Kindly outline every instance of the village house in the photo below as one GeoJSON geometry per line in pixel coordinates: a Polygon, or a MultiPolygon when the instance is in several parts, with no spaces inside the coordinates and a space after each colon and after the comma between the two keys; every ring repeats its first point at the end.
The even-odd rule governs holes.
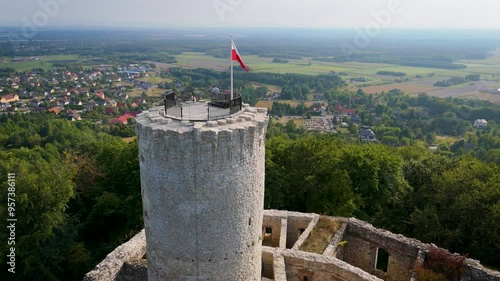
{"type": "Polygon", "coordinates": [[[36,108],[36,107],[40,107],[40,106],[42,103],[43,102],[35,99],[34,98],[31,102],[32,106],[36,108]]]}
{"type": "Polygon", "coordinates": [[[119,124],[128,125],[128,120],[130,119],[134,119],[137,115],[140,112],[130,112],[124,114],[119,117],[115,118],[111,120],[110,119],[110,124],[119,124]]]}
{"type": "Polygon", "coordinates": [[[97,90],[95,93],[96,98],[104,100],[106,97],[103,91],[101,90],[97,90]]]}
{"type": "Polygon", "coordinates": [[[15,102],[19,100],[19,96],[15,94],[7,94],[9,95],[5,95],[0,98],[0,102],[2,103],[6,103],[15,102]]]}
{"type": "Polygon", "coordinates": [[[488,122],[484,119],[476,119],[474,122],[473,126],[476,128],[483,128],[487,126],[488,122]]]}
{"type": "Polygon", "coordinates": [[[66,119],[70,121],[78,121],[82,119],[80,115],[77,110],[67,110],[66,112],[67,114],[66,119]]]}
{"type": "Polygon", "coordinates": [[[60,109],[56,107],[53,107],[49,109],[46,111],[53,113],[55,113],[57,115],[60,113],[60,109]]]}
{"type": "Polygon", "coordinates": [[[370,129],[364,129],[359,132],[359,136],[361,140],[362,141],[371,142],[375,142],[377,141],[375,133],[370,129]]]}
{"type": "Polygon", "coordinates": [[[335,107],[335,111],[341,114],[345,115],[349,115],[349,116],[357,114],[356,113],[356,109],[348,108],[345,107],[341,105],[336,105],[335,107]]]}

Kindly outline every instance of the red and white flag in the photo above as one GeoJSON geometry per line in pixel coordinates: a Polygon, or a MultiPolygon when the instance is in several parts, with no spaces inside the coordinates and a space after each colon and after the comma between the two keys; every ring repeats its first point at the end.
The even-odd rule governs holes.
{"type": "Polygon", "coordinates": [[[247,67],[244,63],[241,57],[238,52],[236,47],[233,41],[232,42],[232,60],[238,61],[241,67],[247,72],[248,72],[248,68],[247,67]]]}

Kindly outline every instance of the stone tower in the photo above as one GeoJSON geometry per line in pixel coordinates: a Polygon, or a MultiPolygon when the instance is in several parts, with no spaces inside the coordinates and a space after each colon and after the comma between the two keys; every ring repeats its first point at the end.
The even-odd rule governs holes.
{"type": "Polygon", "coordinates": [[[261,230],[263,214],[265,146],[264,141],[268,119],[265,109],[257,109],[244,105],[242,110],[230,116],[213,121],[194,122],[176,120],[167,116],[162,108],[156,108],[138,115],[136,129],[139,141],[139,150],[144,221],[146,231],[148,270],[149,281],[158,280],[239,280],[252,281],[260,280],[261,266],[261,230]]]}

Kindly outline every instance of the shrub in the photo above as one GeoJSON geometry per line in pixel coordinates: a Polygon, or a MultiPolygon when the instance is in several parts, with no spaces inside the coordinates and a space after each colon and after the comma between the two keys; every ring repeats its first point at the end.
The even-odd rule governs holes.
{"type": "Polygon", "coordinates": [[[417,281],[445,281],[446,279],[446,277],[442,274],[433,272],[432,270],[423,268],[424,267],[417,267],[415,271],[416,271],[416,277],[417,281]]]}
{"type": "Polygon", "coordinates": [[[465,268],[464,263],[466,257],[456,254],[452,254],[446,250],[435,247],[433,247],[428,252],[424,263],[424,267],[431,270],[436,273],[440,273],[444,275],[448,280],[460,280],[460,277],[464,271],[465,268]]]}

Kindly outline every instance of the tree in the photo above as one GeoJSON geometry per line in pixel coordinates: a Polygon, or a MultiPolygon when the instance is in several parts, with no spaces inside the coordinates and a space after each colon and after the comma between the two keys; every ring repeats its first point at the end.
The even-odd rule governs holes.
{"type": "MultiPolygon", "coordinates": [[[[65,212],[68,202],[74,194],[74,186],[73,179],[76,173],[75,167],[71,162],[71,158],[67,155],[60,159],[54,148],[45,150],[39,147],[30,150],[23,148],[8,153],[0,153],[1,162],[0,169],[2,176],[8,173],[16,173],[16,209],[15,213],[16,219],[22,223],[16,224],[16,275],[11,275],[10,280],[56,280],[57,264],[64,259],[63,253],[47,249],[46,245],[55,238],[54,231],[63,225],[66,217],[65,212]],[[50,255],[39,255],[43,252],[50,255]]],[[[5,221],[7,214],[5,205],[1,205],[0,213],[5,221]]],[[[2,201],[6,202],[6,193],[0,195],[2,201]]],[[[2,250],[6,250],[7,244],[2,244],[2,250]]],[[[2,256],[2,263],[5,264],[5,256],[2,256]]]]}
{"type": "Polygon", "coordinates": [[[294,133],[296,131],[297,127],[294,121],[293,120],[289,120],[286,124],[285,127],[285,131],[288,133],[294,133]]]}
{"type": "Polygon", "coordinates": [[[428,145],[433,145],[435,143],[436,139],[436,134],[431,132],[432,133],[428,133],[426,137],[426,141],[428,145]]]}
{"type": "Polygon", "coordinates": [[[357,124],[353,123],[349,126],[349,132],[353,135],[358,135],[359,131],[359,126],[357,124]]]}

